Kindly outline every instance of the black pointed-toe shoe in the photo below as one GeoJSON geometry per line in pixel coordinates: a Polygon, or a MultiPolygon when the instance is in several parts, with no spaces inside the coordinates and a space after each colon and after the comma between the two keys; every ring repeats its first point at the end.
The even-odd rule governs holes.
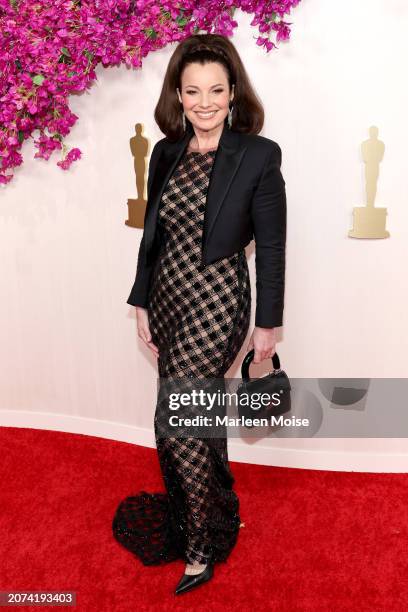
{"type": "Polygon", "coordinates": [[[194,575],[183,574],[179,582],[176,587],[175,592],[177,594],[185,593],[198,586],[208,581],[212,578],[213,574],[213,563],[210,559],[206,567],[203,571],[198,574],[194,575]]]}

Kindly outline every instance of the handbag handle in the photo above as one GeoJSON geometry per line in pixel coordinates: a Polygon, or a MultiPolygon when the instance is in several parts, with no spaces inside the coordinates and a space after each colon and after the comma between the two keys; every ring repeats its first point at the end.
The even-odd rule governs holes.
{"type": "MultiPolygon", "coordinates": [[[[241,368],[241,374],[243,382],[249,382],[250,378],[249,373],[249,367],[253,359],[255,353],[254,348],[248,352],[243,361],[241,368]]],[[[280,361],[277,353],[275,352],[272,357],[272,364],[275,372],[280,371],[280,361]]]]}

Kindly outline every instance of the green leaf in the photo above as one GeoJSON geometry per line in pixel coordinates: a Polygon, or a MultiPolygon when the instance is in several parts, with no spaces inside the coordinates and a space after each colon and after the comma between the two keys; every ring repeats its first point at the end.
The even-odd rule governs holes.
{"type": "Polygon", "coordinates": [[[147,38],[154,40],[157,38],[157,34],[155,30],[152,28],[147,28],[145,31],[147,38]]]}
{"type": "Polygon", "coordinates": [[[45,78],[43,75],[39,74],[37,75],[35,75],[32,80],[35,85],[42,85],[43,82],[45,78]]]}
{"type": "Polygon", "coordinates": [[[23,131],[19,130],[18,133],[18,139],[20,143],[21,144],[24,140],[24,135],[23,131]]]}

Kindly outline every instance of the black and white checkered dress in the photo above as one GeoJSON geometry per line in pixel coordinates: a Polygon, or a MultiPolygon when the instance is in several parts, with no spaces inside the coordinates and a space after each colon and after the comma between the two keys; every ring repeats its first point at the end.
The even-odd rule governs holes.
{"type": "MultiPolygon", "coordinates": [[[[160,378],[172,379],[189,377],[222,378],[235,359],[247,335],[251,308],[250,278],[244,250],[205,266],[201,266],[201,243],[207,190],[216,150],[201,152],[187,149],[165,188],[159,208],[159,223],[162,236],[161,248],[154,270],[149,292],[148,311],[149,326],[153,341],[159,348],[158,369],[160,378]]],[[[148,566],[181,558],[190,563],[197,561],[204,564],[211,554],[214,561],[225,561],[235,544],[240,526],[239,501],[232,487],[234,480],[229,467],[226,438],[183,438],[166,436],[161,433],[160,423],[168,417],[168,403],[158,401],[155,416],[155,431],[158,454],[167,493],[140,493],[122,502],[120,518],[116,517],[117,538],[148,566]]]]}

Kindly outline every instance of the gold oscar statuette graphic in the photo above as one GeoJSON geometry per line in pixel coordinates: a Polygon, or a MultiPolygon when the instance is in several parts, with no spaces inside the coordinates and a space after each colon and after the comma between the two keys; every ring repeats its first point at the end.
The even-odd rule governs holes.
{"type": "Polygon", "coordinates": [[[147,201],[144,198],[145,183],[146,163],[146,157],[148,149],[148,140],[142,134],[142,124],[138,123],[135,126],[135,135],[129,140],[131,153],[134,159],[134,167],[136,178],[136,183],[137,199],[127,199],[128,211],[128,218],[125,222],[126,225],[138,228],[143,228],[144,224],[144,219],[147,201]]]}
{"type": "Polygon", "coordinates": [[[348,237],[376,239],[389,237],[389,232],[385,229],[386,223],[387,209],[374,206],[377,189],[377,182],[379,174],[379,165],[383,158],[385,149],[384,143],[378,139],[378,128],[372,125],[369,129],[369,139],[363,142],[361,146],[362,156],[365,166],[366,206],[354,207],[353,212],[353,229],[348,232],[348,237]]]}

